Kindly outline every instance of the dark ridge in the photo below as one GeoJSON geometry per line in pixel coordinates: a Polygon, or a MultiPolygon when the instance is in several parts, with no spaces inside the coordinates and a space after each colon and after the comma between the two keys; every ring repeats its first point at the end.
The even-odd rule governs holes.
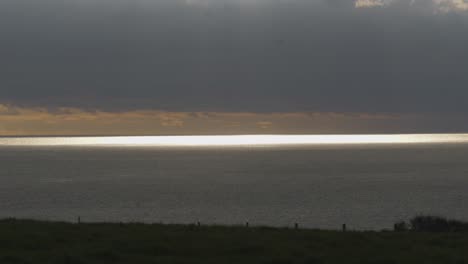
{"type": "Polygon", "coordinates": [[[56,264],[75,263],[79,264],[168,263],[243,263],[314,264],[323,263],[340,264],[344,263],[351,264],[371,263],[375,264],[444,263],[468,263],[468,236],[457,231],[465,231],[466,223],[429,216],[414,217],[400,232],[386,231],[348,231],[334,231],[303,229],[299,225],[297,229],[293,226],[287,228],[259,227],[248,226],[244,224],[236,226],[211,226],[195,223],[188,225],[176,225],[129,223],[74,223],[8,219],[0,220],[0,264],[21,263],[49,263],[56,264]]]}

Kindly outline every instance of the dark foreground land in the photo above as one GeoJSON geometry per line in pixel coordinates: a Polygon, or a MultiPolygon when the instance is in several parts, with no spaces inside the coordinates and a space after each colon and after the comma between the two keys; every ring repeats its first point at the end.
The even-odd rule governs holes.
{"type": "Polygon", "coordinates": [[[255,227],[186,226],[181,225],[109,224],[77,224],[20,220],[1,220],[0,225],[0,264],[17,263],[175,263],[309,263],[380,263],[384,264],[397,263],[468,263],[468,233],[462,232],[352,232],[282,229],[255,227]]]}

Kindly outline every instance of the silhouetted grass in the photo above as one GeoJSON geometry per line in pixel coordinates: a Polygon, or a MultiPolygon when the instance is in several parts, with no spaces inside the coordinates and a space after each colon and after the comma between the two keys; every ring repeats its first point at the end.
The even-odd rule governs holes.
{"type": "Polygon", "coordinates": [[[277,228],[269,228],[234,226],[230,227],[216,226],[202,226],[146,224],[77,224],[8,219],[0,221],[0,263],[55,263],[59,264],[118,263],[272,263],[301,263],[305,264],[328,263],[455,263],[468,263],[468,234],[453,232],[404,232],[348,232],[277,228]]]}

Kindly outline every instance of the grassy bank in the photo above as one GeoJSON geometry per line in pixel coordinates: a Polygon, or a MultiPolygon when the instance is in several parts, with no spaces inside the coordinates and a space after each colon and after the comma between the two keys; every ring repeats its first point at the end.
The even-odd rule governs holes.
{"type": "Polygon", "coordinates": [[[0,224],[0,263],[139,263],[301,263],[454,263],[468,263],[468,233],[389,232],[350,232],[243,227],[162,225],[126,224],[77,224],[20,220],[2,220],[0,224]]]}

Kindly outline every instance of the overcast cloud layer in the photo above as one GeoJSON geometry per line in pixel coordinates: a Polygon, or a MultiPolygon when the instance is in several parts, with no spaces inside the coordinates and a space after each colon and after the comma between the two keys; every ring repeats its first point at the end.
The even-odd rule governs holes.
{"type": "Polygon", "coordinates": [[[462,116],[468,114],[468,2],[461,0],[171,0],[1,0],[0,5],[0,104],[21,107],[59,108],[64,107],[115,112],[150,110],[178,112],[215,112],[292,113],[305,112],[387,114],[402,114],[462,116]]]}

